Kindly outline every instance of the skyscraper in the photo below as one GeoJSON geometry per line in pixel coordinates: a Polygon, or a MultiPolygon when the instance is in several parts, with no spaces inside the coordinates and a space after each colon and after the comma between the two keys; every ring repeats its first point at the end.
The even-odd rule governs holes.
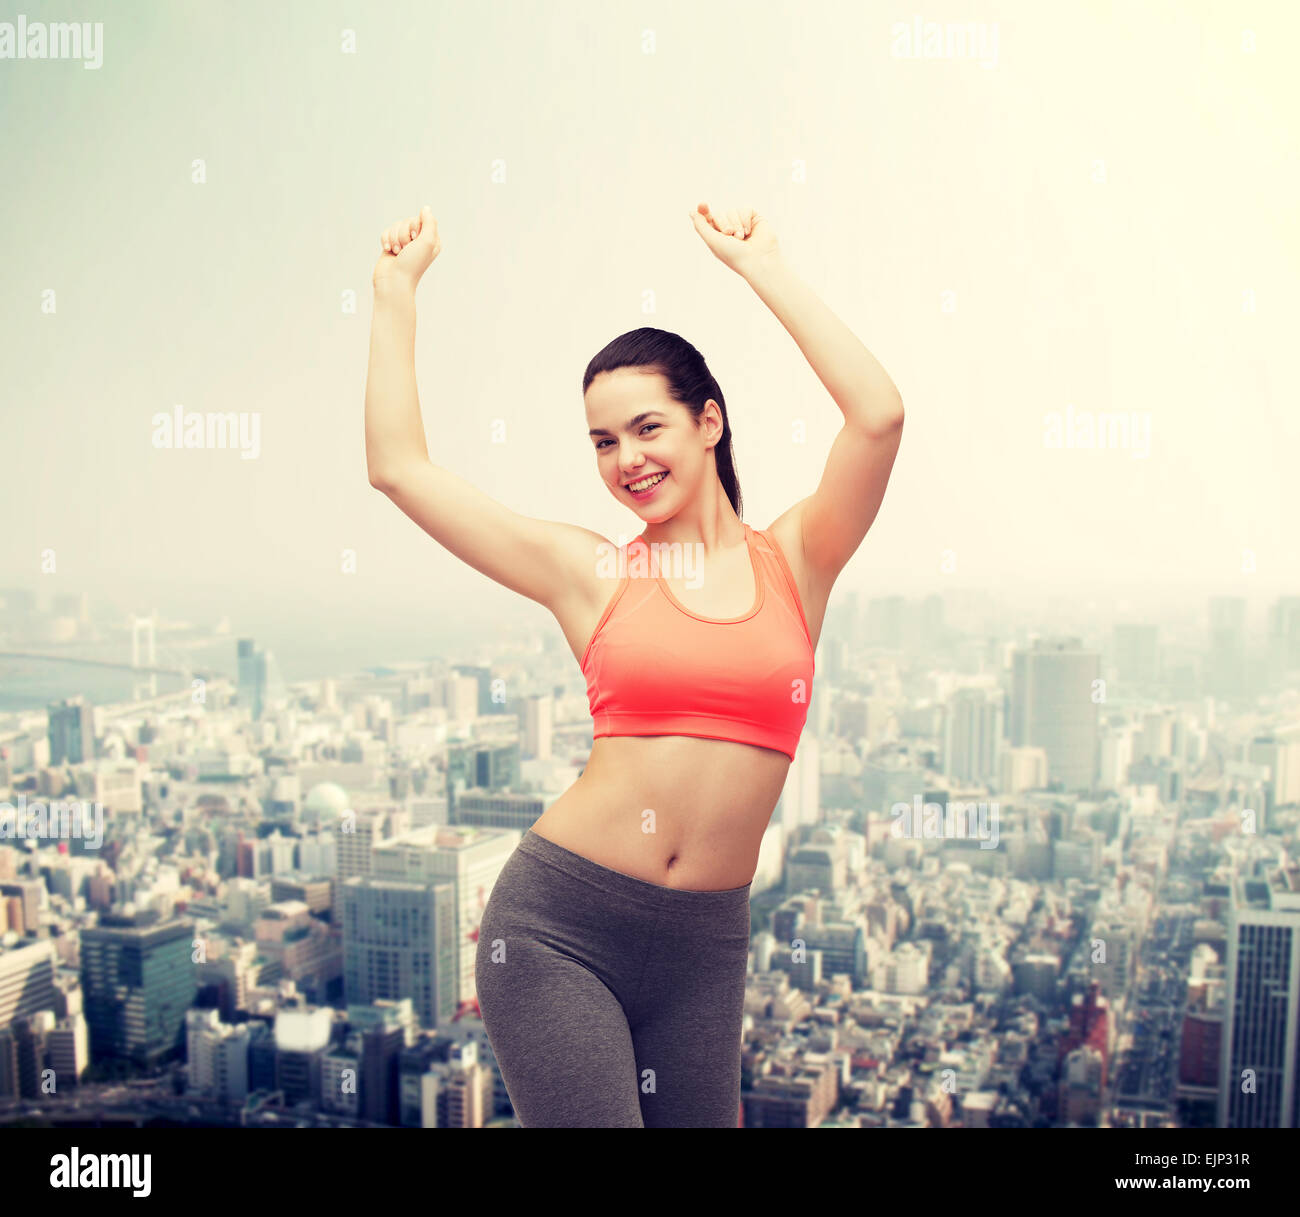
{"type": "Polygon", "coordinates": [[[29,1017],[42,1010],[54,1008],[56,999],[55,970],[58,961],[52,939],[30,941],[10,950],[0,951],[0,1031],[17,1019],[29,1017]]]}
{"type": "Polygon", "coordinates": [[[816,825],[821,819],[820,796],[820,749],[817,737],[805,731],[799,739],[795,757],[789,767],[773,819],[781,825],[788,840],[792,837],[800,827],[816,825]]]}
{"type": "Polygon", "coordinates": [[[1078,638],[1037,639],[1030,650],[1018,649],[1013,654],[1009,742],[1014,747],[1041,746],[1047,754],[1049,782],[1060,781],[1066,790],[1085,790],[1094,787],[1097,766],[1099,702],[1095,700],[1100,664],[1098,652],[1084,649],[1078,638]]]}
{"type": "Polygon", "coordinates": [[[1242,597],[1212,597],[1209,601],[1209,615],[1207,683],[1209,693],[1226,697],[1237,696],[1246,692],[1246,600],[1242,597]]]}
{"type": "Polygon", "coordinates": [[[550,759],[552,755],[553,723],[553,698],[549,695],[529,696],[525,701],[523,724],[526,750],[530,756],[539,759],[550,759]]]}
{"type": "Polygon", "coordinates": [[[260,719],[267,707],[283,699],[286,695],[286,689],[273,654],[257,647],[251,638],[237,639],[237,691],[240,704],[247,706],[254,721],[260,719]]]}
{"type": "Polygon", "coordinates": [[[194,923],[180,920],[159,921],[155,912],[136,915],[104,914],[98,926],[80,931],[81,967],[85,1017],[89,1026],[93,1059],[109,1056],[125,1058],[146,1066],[157,1063],[182,1046],[186,1014],[198,990],[191,953],[194,936],[194,923]]]}
{"type": "Polygon", "coordinates": [[[1220,1064],[1218,1126],[1237,1128],[1300,1128],[1300,1097],[1297,1093],[1297,1037],[1300,1032],[1300,894],[1297,890],[1297,871],[1293,868],[1288,874],[1278,870],[1265,879],[1234,877],[1230,887],[1227,933],[1226,996],[1220,1064]]]}
{"type": "Polygon", "coordinates": [[[345,815],[335,836],[336,870],[331,909],[331,918],[334,924],[342,924],[342,887],[351,877],[369,878],[372,874],[373,850],[376,845],[399,836],[411,828],[411,813],[406,807],[393,804],[360,809],[345,815]]]}
{"type": "Polygon", "coordinates": [[[967,687],[956,690],[948,701],[945,714],[943,764],[945,773],[957,781],[991,783],[996,781],[999,748],[1003,734],[1003,710],[1001,693],[987,689],[967,687]]]}
{"type": "Polygon", "coordinates": [[[422,1026],[432,1029],[456,1012],[457,967],[455,889],[453,883],[416,883],[355,877],[342,882],[344,970],[345,997],[349,1004],[366,1004],[381,999],[410,998],[422,1026]]]}
{"type": "Polygon", "coordinates": [[[1270,674],[1276,682],[1283,682],[1288,675],[1300,669],[1300,596],[1285,596],[1279,598],[1270,608],[1268,622],[1268,653],[1270,674]]]}
{"type": "Polygon", "coordinates": [[[443,827],[435,825],[373,847],[370,878],[432,885],[451,884],[456,895],[453,968],[444,971],[446,979],[455,983],[455,997],[461,1006],[475,997],[475,976],[478,933],[486,903],[497,877],[519,840],[520,832],[468,827],[443,827]]]}
{"type": "Polygon", "coordinates": [[[81,695],[51,704],[48,708],[48,733],[50,749],[50,765],[56,765],[64,763],[79,764],[94,758],[93,712],[91,707],[81,695]]]}

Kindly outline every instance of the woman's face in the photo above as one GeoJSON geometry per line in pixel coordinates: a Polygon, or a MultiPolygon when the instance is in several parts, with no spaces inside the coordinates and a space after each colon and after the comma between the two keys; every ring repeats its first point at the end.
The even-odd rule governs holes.
{"type": "Polygon", "coordinates": [[[626,368],[598,375],[589,385],[584,401],[599,472],[613,495],[649,523],[660,522],[675,514],[699,492],[709,468],[708,452],[722,434],[721,408],[710,398],[699,427],[688,408],[670,398],[663,375],[626,368]],[[631,485],[655,481],[644,493],[633,492],[631,485]]]}

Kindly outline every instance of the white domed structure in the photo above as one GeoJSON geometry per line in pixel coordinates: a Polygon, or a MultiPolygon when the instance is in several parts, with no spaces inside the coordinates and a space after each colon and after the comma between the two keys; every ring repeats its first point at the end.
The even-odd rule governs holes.
{"type": "Polygon", "coordinates": [[[345,790],[337,784],[329,782],[323,782],[314,786],[307,795],[303,805],[303,818],[319,826],[339,819],[343,813],[350,805],[350,799],[345,790]]]}

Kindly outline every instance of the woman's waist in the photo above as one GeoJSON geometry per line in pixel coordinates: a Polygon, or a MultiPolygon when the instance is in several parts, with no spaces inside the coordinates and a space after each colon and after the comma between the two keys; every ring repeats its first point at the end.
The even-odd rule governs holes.
{"type": "Polygon", "coordinates": [[[654,736],[597,738],[582,776],[546,811],[550,821],[604,828],[622,827],[639,835],[657,837],[670,856],[692,846],[761,837],[782,790],[790,758],[770,750],[723,741],[654,736]]]}
{"type": "Polygon", "coordinates": [[[650,735],[646,736],[605,736],[596,738],[579,782],[602,797],[631,798],[653,806],[655,800],[665,808],[705,814],[712,808],[743,810],[761,809],[769,813],[783,789],[791,758],[777,750],[733,741],[678,735],[650,735]]]}

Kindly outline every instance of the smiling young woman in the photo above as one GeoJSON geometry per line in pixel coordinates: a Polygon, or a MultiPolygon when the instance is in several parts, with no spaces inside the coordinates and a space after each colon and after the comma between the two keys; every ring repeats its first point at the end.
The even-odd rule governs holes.
{"type": "Polygon", "coordinates": [[[679,335],[647,327],[618,336],[592,359],[582,381],[588,431],[600,478],[646,527],[622,548],[585,527],[519,516],[427,457],[414,372],[415,287],[441,247],[431,210],[389,228],[373,278],[375,302],[365,408],[369,480],[439,543],[483,574],[552,610],[586,680],[594,731],[591,757],[581,776],[529,829],[499,875],[480,925],[476,979],[479,1007],[508,1092],[523,1126],[735,1126],[739,1104],[740,1031],[749,943],[749,891],[762,839],[808,714],[816,648],[831,587],[877,515],[901,436],[902,400],[880,364],[785,264],[769,224],[751,208],[718,213],[701,204],[691,215],[696,232],[720,261],[742,275],[788,330],[845,416],[816,491],[759,531],[744,523],[725,398],[700,352],[679,335]]]}

